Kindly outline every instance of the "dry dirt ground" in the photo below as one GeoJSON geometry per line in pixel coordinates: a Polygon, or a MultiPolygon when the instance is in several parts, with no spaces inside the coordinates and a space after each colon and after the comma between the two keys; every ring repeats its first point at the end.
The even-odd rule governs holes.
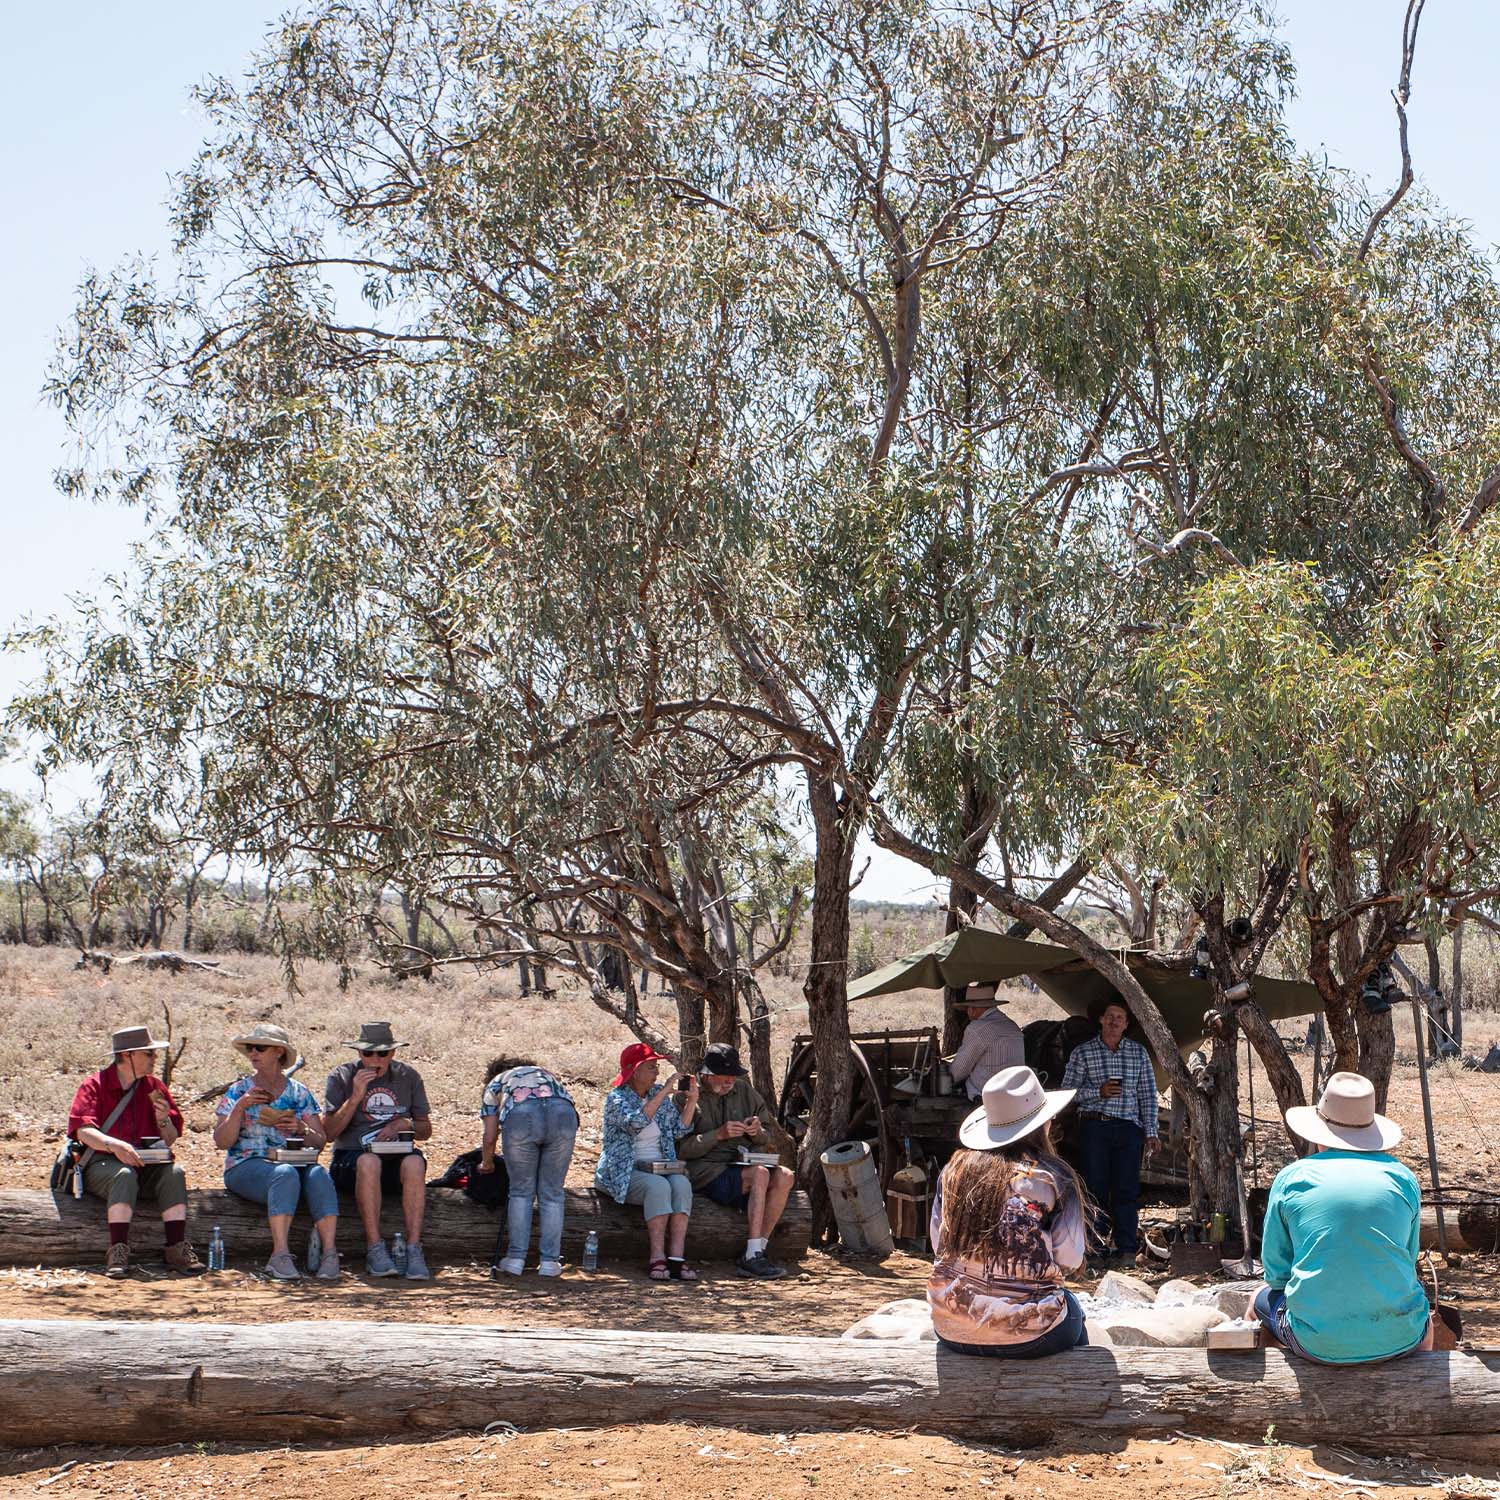
{"type": "MultiPolygon", "coordinates": [[[[0,1495],[187,1496],[251,1491],[261,1500],[399,1496],[667,1495],[709,1490],[730,1500],[830,1493],[995,1495],[1015,1500],[1055,1494],[1213,1500],[1274,1490],[1391,1497],[1420,1494],[1500,1500],[1494,1472],[1475,1477],[1418,1458],[1360,1459],[1337,1451],[1220,1444],[1198,1437],[1112,1449],[1014,1452],[915,1433],[768,1434],[670,1423],[644,1428],[455,1435],[418,1443],[271,1449],[189,1444],[150,1450],[76,1448],[0,1453],[0,1495]]],[[[474,1142],[483,1060],[494,1052],[534,1055],[577,1082],[583,1123],[572,1180],[587,1183],[597,1150],[598,1102],[626,1033],[580,996],[520,1000],[511,975],[446,975],[428,986],[363,975],[341,992],[329,966],[306,965],[300,994],[288,995],[271,960],[231,957],[227,975],[76,974],[66,951],[0,949],[0,1146],[9,1158],[8,1182],[42,1184],[73,1089],[98,1062],[109,1029],[140,1020],[162,1027],[168,1005],[176,1036],[189,1041],[173,1088],[184,1103],[239,1071],[226,1039],[258,1018],[287,1024],[310,1058],[304,1077],[316,1091],[360,1019],[391,1017],[429,1083],[437,1129],[429,1157],[437,1169],[474,1142]]],[[[479,1265],[437,1265],[430,1286],[370,1283],[350,1273],[334,1288],[270,1285],[251,1266],[188,1282],[165,1276],[149,1254],[128,1282],[110,1283],[94,1270],[0,1269],[0,1317],[238,1321],[373,1317],[399,1321],[835,1334],[885,1300],[922,1294],[926,1262],[901,1254],[876,1267],[814,1253],[782,1284],[750,1284],[711,1264],[699,1286],[652,1285],[637,1265],[606,1265],[590,1277],[571,1267],[560,1281],[490,1282],[479,1265]]],[[[1495,1119],[1500,1079],[1445,1068],[1433,1080],[1441,1169],[1451,1182],[1493,1190],[1500,1160],[1495,1119]]],[[[1500,1260],[1475,1255],[1443,1274],[1445,1294],[1459,1301],[1473,1342],[1500,1346],[1500,1260]]],[[[179,1154],[194,1182],[219,1182],[219,1160],[207,1136],[212,1104],[188,1105],[190,1131],[179,1154]]],[[[1415,1069],[1398,1067],[1390,1111],[1408,1130],[1404,1153],[1426,1182],[1415,1069]]],[[[933,1023],[938,1009],[925,997],[875,1004],[855,1019],[858,1029],[933,1023]]],[[[800,1025],[793,982],[774,995],[778,1064],[800,1025]]],[[[1267,1179],[1282,1155],[1278,1126],[1262,1126],[1257,1165],[1267,1179]]],[[[1483,1052],[1500,1027],[1488,1013],[1470,1019],[1471,1048],[1483,1052]]],[[[1045,999],[1017,995],[1018,1019],[1047,1013],[1045,999]]],[[[1258,1075],[1260,1114],[1271,1096],[1258,1075]]],[[[1410,1053],[1409,1023],[1399,1044],[1410,1053]]]]}

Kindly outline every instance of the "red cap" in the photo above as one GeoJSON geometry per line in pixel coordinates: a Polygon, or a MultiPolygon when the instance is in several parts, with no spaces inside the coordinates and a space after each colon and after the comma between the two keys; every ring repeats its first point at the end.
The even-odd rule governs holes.
{"type": "Polygon", "coordinates": [[[670,1060],[647,1043],[637,1042],[625,1047],[620,1055],[620,1071],[610,1087],[621,1087],[631,1079],[638,1068],[648,1062],[658,1060],[670,1060]]]}

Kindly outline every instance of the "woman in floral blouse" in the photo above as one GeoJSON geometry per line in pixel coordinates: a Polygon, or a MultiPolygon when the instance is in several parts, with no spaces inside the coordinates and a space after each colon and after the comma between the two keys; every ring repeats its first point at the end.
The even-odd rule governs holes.
{"type": "Polygon", "coordinates": [[[273,1248],[266,1269],[275,1280],[294,1281],[301,1275],[289,1248],[289,1230],[300,1199],[304,1200],[316,1227],[308,1251],[309,1270],[325,1281],[337,1281],[340,1268],[336,1246],[337,1192],[326,1168],[316,1163],[304,1165],[271,1162],[268,1151],[285,1146],[288,1136],[302,1135],[307,1144],[320,1149],[326,1142],[319,1105],[310,1090],[285,1074],[297,1055],[286,1030],[263,1022],[232,1041],[235,1048],[250,1060],[254,1071],[230,1084],[217,1110],[214,1144],[225,1151],[225,1186],[236,1195],[266,1205],[273,1248]]]}
{"type": "Polygon", "coordinates": [[[667,1085],[657,1083],[659,1061],[668,1060],[644,1042],[623,1049],[618,1073],[604,1104],[602,1152],[595,1174],[596,1186],[619,1203],[642,1205],[648,1232],[648,1275],[654,1280],[698,1281],[698,1272],[685,1260],[685,1243],[692,1202],[692,1187],[685,1172],[655,1173],[651,1164],[677,1162],[676,1140],[689,1133],[697,1105],[699,1085],[695,1075],[679,1076],[679,1088],[686,1098],[680,1107],[667,1085]]]}

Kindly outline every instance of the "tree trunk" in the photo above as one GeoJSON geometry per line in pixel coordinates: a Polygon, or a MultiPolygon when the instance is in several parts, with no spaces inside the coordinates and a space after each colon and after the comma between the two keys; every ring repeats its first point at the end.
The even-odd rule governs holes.
{"type": "Polygon", "coordinates": [[[703,995],[682,985],[673,983],[672,988],[676,1004],[678,1025],[678,1048],[683,1069],[696,1071],[706,1044],[706,1007],[703,995]]]}
{"type": "Polygon", "coordinates": [[[1385,1111],[1395,1055],[1395,1040],[1393,1012],[1389,1011],[1376,1015],[1369,1014],[1360,1002],[1356,1001],[1356,1020],[1360,1049],[1358,1071],[1371,1081],[1375,1090],[1377,1111],[1385,1111]]]}
{"type": "Polygon", "coordinates": [[[1463,952],[1464,922],[1460,921],[1453,931],[1452,940],[1450,984],[1450,1029],[1453,1041],[1461,1054],[1463,1044],[1463,1021],[1464,1003],[1463,980],[1463,952]]]}
{"type": "MultiPolygon", "coordinates": [[[[82,1200],[44,1190],[0,1189],[0,1264],[46,1266],[100,1263],[106,1246],[104,1203],[88,1195],[82,1200]]],[[[480,1208],[459,1191],[429,1186],[423,1243],[433,1260],[488,1261],[504,1225],[504,1214],[480,1208]]],[[[631,1264],[644,1263],[647,1239],[639,1208],[619,1205],[594,1189],[567,1189],[563,1249],[576,1260],[589,1229],[598,1232],[601,1256],[631,1264]]],[[[189,1218],[200,1251],[206,1245],[212,1225],[221,1225],[231,1263],[256,1264],[271,1253],[265,1208],[219,1189],[189,1189],[189,1218]]],[[[699,1197],[694,1203],[687,1250],[696,1259],[731,1261],[744,1250],[745,1216],[699,1197]]],[[[770,1244],[773,1257],[801,1258],[809,1243],[811,1219],[805,1198],[794,1194],[770,1244]]],[[[365,1246],[352,1199],[341,1199],[338,1233],[339,1248],[352,1265],[359,1265],[365,1246]]],[[[154,1206],[141,1206],[131,1241],[138,1252],[154,1255],[161,1234],[154,1206]]],[[[382,1212],[387,1235],[401,1227],[399,1202],[387,1195],[382,1212]]],[[[300,1249],[307,1220],[300,1213],[293,1235],[300,1249]]]]}
{"type": "Polygon", "coordinates": [[[746,977],[746,995],[748,1019],[748,1058],[752,1085],[765,1101],[774,1108],[778,1097],[771,1056],[770,1013],[765,996],[757,980],[752,975],[746,977]]]}
{"type": "Polygon", "coordinates": [[[367,1440],[484,1428],[499,1415],[525,1431],[571,1425],[635,1427],[671,1417],[777,1431],[857,1427],[947,1434],[966,1440],[1027,1447],[1085,1437],[1109,1448],[1134,1435],[1170,1439],[1181,1429],[1258,1444],[1272,1427],[1281,1442],[1352,1444],[1487,1464],[1500,1457],[1500,1354],[1424,1354],[1372,1367],[1318,1369],[1316,1399],[1309,1399],[1307,1367],[1276,1350],[1233,1356],[1194,1350],[1085,1348],[994,1375],[993,1362],[957,1354],[934,1344],[672,1332],[647,1339],[639,1330],[510,1330],[476,1326],[365,1321],[210,1323],[18,1321],[0,1322],[0,1356],[8,1372],[0,1441],[30,1447],[88,1439],[95,1444],[219,1440],[268,1444],[320,1439],[367,1440]]]}
{"type": "Polygon", "coordinates": [[[852,1081],[852,1065],[847,992],[849,937],[849,890],[854,834],[833,783],[823,776],[809,775],[808,791],[816,838],[808,974],[804,986],[817,1071],[817,1084],[807,1134],[801,1144],[799,1167],[801,1181],[813,1204],[815,1235],[824,1236],[832,1231],[832,1216],[820,1161],[822,1152],[846,1136],[852,1081]]]}

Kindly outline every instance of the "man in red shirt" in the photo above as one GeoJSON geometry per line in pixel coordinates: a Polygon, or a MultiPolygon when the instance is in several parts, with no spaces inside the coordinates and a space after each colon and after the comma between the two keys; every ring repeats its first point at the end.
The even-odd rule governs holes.
{"type": "Polygon", "coordinates": [[[83,1081],[70,1107],[68,1135],[88,1150],[83,1182],[88,1192],[106,1201],[109,1238],[106,1273],[111,1279],[123,1279],[129,1267],[128,1239],[136,1201],[142,1188],[157,1204],[163,1221],[166,1265],[181,1272],[201,1272],[204,1268],[186,1237],[186,1181],[181,1167],[174,1162],[143,1164],[138,1149],[145,1140],[157,1136],[169,1149],[183,1131],[183,1118],[164,1083],[154,1075],[156,1053],[165,1047],[151,1037],[145,1026],[115,1031],[111,1042],[112,1062],[83,1081]],[[123,1110],[114,1114],[129,1090],[123,1110]]]}

